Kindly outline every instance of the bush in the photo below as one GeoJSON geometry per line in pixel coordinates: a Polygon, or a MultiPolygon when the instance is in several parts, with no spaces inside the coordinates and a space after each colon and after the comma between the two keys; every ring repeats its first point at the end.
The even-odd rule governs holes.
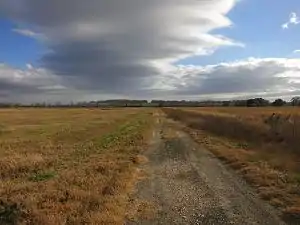
{"type": "Polygon", "coordinates": [[[280,99],[276,99],[272,104],[274,106],[284,106],[286,103],[284,100],[280,99]]]}

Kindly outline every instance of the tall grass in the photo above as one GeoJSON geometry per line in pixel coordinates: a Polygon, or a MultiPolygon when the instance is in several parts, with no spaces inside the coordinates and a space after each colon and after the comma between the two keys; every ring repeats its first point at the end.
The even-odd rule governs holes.
{"type": "Polygon", "coordinates": [[[222,112],[220,114],[217,110],[213,112],[197,110],[199,111],[191,110],[169,109],[163,109],[173,119],[182,121],[192,128],[204,129],[215,134],[241,141],[244,141],[250,144],[259,146],[268,145],[272,145],[292,151],[300,156],[300,152],[299,148],[300,144],[300,115],[296,114],[278,112],[274,111],[270,111],[269,114],[264,113],[252,115],[250,113],[246,114],[240,114],[237,112],[231,112],[231,114],[222,112]]]}

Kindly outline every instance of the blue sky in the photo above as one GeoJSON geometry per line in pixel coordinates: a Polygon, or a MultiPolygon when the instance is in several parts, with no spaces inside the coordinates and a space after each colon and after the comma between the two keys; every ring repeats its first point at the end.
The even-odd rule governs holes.
{"type": "Polygon", "coordinates": [[[206,56],[192,57],[178,62],[184,64],[213,64],[224,61],[238,60],[243,58],[252,57],[264,58],[265,57],[297,57],[297,55],[292,53],[296,49],[300,49],[300,44],[299,40],[300,36],[300,27],[292,26],[288,29],[282,29],[281,25],[287,21],[291,12],[295,12],[300,14],[300,2],[296,0],[281,1],[263,0],[243,0],[227,15],[234,23],[232,27],[213,31],[239,41],[245,44],[245,48],[224,48],[220,49],[214,54],[208,57],[206,56]]]}
{"type": "Polygon", "coordinates": [[[0,42],[2,43],[0,49],[0,62],[8,63],[10,65],[22,68],[28,63],[36,64],[40,57],[44,48],[37,40],[27,36],[21,35],[13,31],[16,27],[16,26],[13,22],[6,19],[0,19],[0,42]]]}
{"type": "Polygon", "coordinates": [[[300,52],[294,53],[300,46],[299,38],[300,34],[300,4],[298,0],[281,1],[261,0],[221,0],[215,1],[197,0],[176,0],[154,1],[140,0],[138,5],[135,0],[111,0],[108,4],[105,0],[93,1],[67,0],[40,2],[32,0],[14,0],[14,4],[9,0],[2,0],[0,4],[0,101],[23,101],[23,97],[32,101],[40,101],[46,99],[50,101],[63,100],[67,101],[92,98],[103,99],[112,97],[147,98],[179,98],[183,99],[224,98],[232,98],[236,96],[251,96],[264,95],[270,97],[296,95],[300,81],[300,52]]]}

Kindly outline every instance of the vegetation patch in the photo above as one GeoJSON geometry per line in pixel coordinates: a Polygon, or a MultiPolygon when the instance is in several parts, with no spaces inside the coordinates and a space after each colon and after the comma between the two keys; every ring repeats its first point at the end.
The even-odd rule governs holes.
{"type": "Polygon", "coordinates": [[[55,177],[56,175],[56,173],[54,172],[45,172],[41,171],[39,172],[38,172],[30,176],[29,179],[31,181],[37,182],[50,180],[51,179],[55,177]]]}
{"type": "Polygon", "coordinates": [[[18,219],[20,215],[20,211],[17,205],[18,204],[6,202],[2,200],[0,200],[0,224],[7,225],[13,225],[17,224],[18,219]]]}

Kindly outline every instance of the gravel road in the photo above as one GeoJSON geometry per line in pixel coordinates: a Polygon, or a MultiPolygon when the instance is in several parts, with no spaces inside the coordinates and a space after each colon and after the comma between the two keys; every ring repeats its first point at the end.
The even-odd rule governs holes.
{"type": "Polygon", "coordinates": [[[267,225],[273,225],[284,224],[276,215],[274,209],[259,199],[255,193],[236,173],[225,166],[211,153],[198,145],[186,134],[168,120],[162,120],[158,126],[159,128],[153,133],[154,141],[151,148],[146,152],[146,156],[150,161],[142,167],[149,174],[148,178],[140,182],[137,187],[136,198],[150,202],[156,206],[157,211],[151,219],[145,219],[141,218],[135,222],[128,222],[129,225],[180,224],[227,225],[231,224],[246,225],[252,225],[256,224],[267,225]]]}

